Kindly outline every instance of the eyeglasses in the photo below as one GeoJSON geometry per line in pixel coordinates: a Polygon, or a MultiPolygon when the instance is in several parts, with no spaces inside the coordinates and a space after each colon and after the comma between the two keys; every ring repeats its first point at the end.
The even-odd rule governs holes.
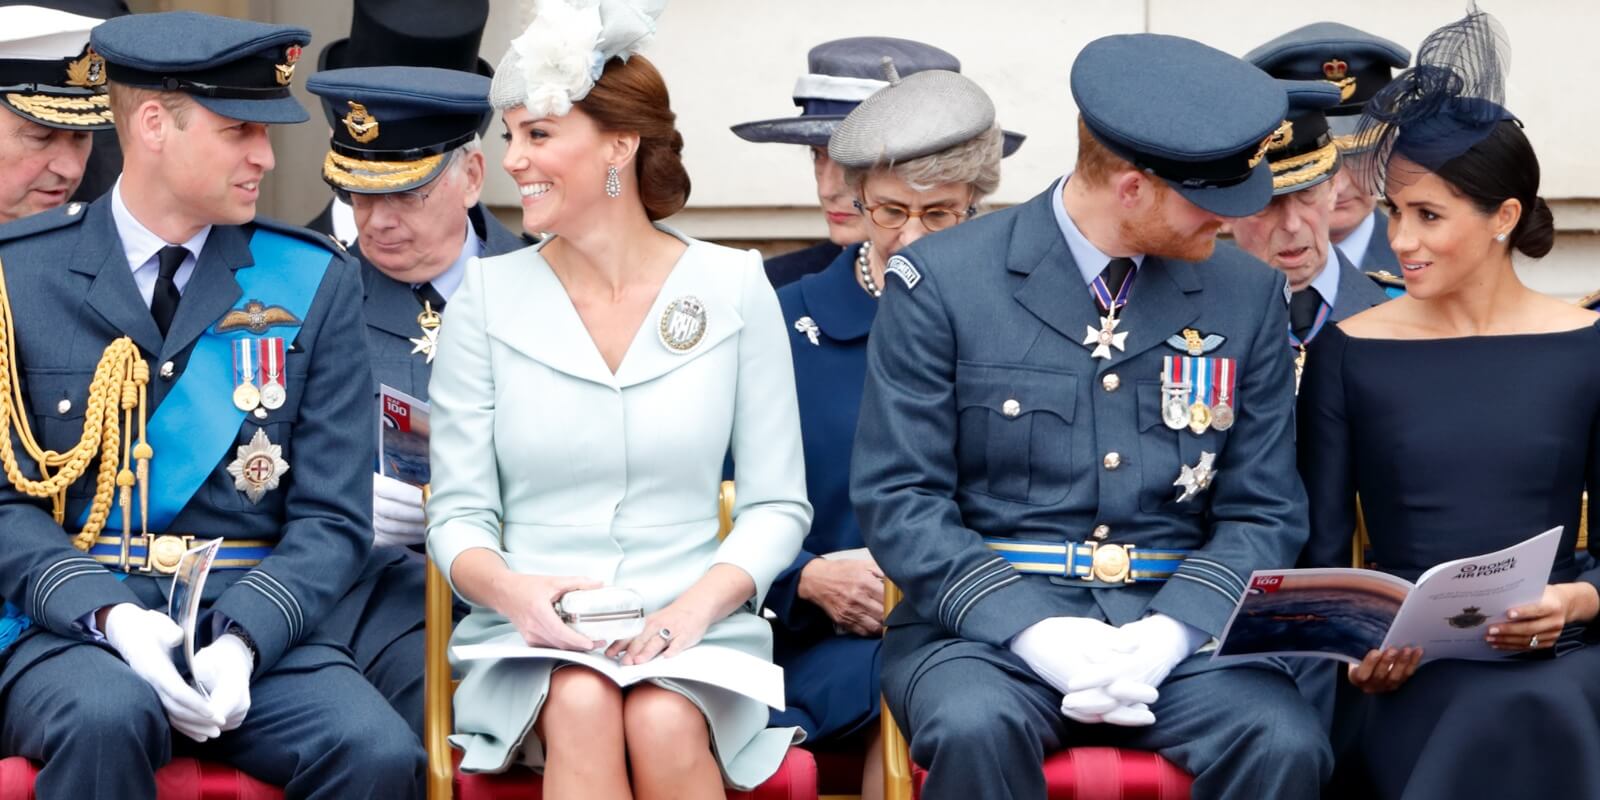
{"type": "Polygon", "coordinates": [[[941,231],[952,227],[976,213],[975,207],[969,206],[963,211],[943,206],[937,206],[917,211],[913,211],[901,205],[892,203],[884,203],[872,206],[866,206],[859,200],[855,200],[854,205],[857,210],[869,216],[877,226],[887,229],[900,229],[912,219],[919,218],[923,227],[931,232],[941,231]]]}
{"type": "Polygon", "coordinates": [[[399,212],[410,212],[422,210],[428,198],[436,191],[436,186],[426,191],[416,190],[378,194],[355,193],[341,188],[334,191],[340,201],[354,208],[370,208],[382,203],[390,204],[399,212]]]}

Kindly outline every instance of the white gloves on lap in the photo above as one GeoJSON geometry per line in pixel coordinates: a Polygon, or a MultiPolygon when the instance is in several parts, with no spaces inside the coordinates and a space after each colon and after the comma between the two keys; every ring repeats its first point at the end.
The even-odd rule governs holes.
{"type": "Polygon", "coordinates": [[[1160,696],[1157,688],[1177,665],[1205,640],[1205,634],[1163,614],[1154,614],[1118,628],[1087,618],[1057,617],[1040,621],[1016,636],[1010,647],[1037,675],[1063,694],[1061,713],[1078,722],[1138,726],[1149,725],[1156,721],[1148,706],[1160,696]]]}
{"type": "Polygon", "coordinates": [[[195,654],[193,666],[194,678],[209,692],[209,704],[214,715],[222,720],[220,730],[225,731],[236,729],[244,720],[250,708],[250,679],[254,666],[254,657],[242,639],[232,634],[226,634],[195,654]]]}
{"type": "Polygon", "coordinates": [[[373,477],[373,516],[374,546],[409,546],[423,544],[425,537],[425,519],[421,488],[374,472],[373,477]]]}
{"type": "Polygon", "coordinates": [[[172,728],[198,742],[219,736],[225,719],[213,711],[209,702],[183,680],[171,660],[171,650],[183,642],[183,634],[179,626],[163,613],[127,603],[115,605],[108,613],[103,632],[106,640],[121,656],[135,673],[155,690],[166,712],[172,728]]]}

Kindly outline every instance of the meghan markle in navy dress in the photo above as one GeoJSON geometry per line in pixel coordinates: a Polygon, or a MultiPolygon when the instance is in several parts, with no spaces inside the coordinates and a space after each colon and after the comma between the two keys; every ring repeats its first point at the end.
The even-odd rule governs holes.
{"type": "Polygon", "coordinates": [[[1600,648],[1595,647],[1600,580],[1597,506],[1589,506],[1589,554],[1575,552],[1586,491],[1600,485],[1600,315],[1528,290],[1512,269],[1512,250],[1537,259],[1553,248],[1555,227],[1547,204],[1538,196],[1539,166],[1520,122],[1499,103],[1503,57],[1493,21],[1477,12],[1432,34],[1419,50],[1419,65],[1396,79],[1369,104],[1362,126],[1378,139],[1374,183],[1386,198],[1390,241],[1405,271],[1408,294],[1330,327],[1311,348],[1299,402],[1300,469],[1309,495],[1311,532],[1303,560],[1310,566],[1350,566],[1358,498],[1370,541],[1370,566],[1409,579],[1443,561],[1497,551],[1559,524],[1565,533],[1541,600],[1489,621],[1484,639],[1505,657],[1495,660],[1443,660],[1422,664],[1418,646],[1371,652],[1340,687],[1334,728],[1336,796],[1402,798],[1600,797],[1600,648]]]}

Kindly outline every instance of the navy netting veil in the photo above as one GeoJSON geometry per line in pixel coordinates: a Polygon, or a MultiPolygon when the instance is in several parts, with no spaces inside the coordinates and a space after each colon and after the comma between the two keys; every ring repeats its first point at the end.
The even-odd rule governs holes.
{"type": "Polygon", "coordinates": [[[1509,66],[1509,46],[1503,29],[1493,17],[1472,5],[1467,16],[1434,31],[1420,44],[1415,65],[1401,73],[1367,103],[1355,134],[1358,141],[1373,141],[1373,157],[1363,160],[1368,185],[1375,193],[1382,194],[1391,158],[1399,155],[1433,172],[1484,139],[1500,121],[1517,119],[1503,106],[1505,79],[1509,66]]]}

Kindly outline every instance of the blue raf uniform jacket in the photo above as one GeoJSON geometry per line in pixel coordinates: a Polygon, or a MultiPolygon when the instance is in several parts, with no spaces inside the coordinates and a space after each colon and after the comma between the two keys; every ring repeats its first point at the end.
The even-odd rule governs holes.
{"type": "MultiPolygon", "coordinates": [[[[411,339],[422,335],[417,318],[424,308],[410,286],[387,277],[360,255],[359,244],[351,250],[361,261],[361,274],[364,291],[363,311],[374,372],[373,395],[375,404],[377,384],[385,384],[425,401],[431,369],[424,356],[414,353],[411,339]]],[[[474,232],[483,243],[481,256],[486,257],[510,252],[532,244],[503,225],[480,203],[468,213],[474,232]]]]}
{"type": "MultiPolygon", "coordinates": [[[[49,211],[0,228],[0,254],[15,320],[16,358],[34,433],[49,450],[66,451],[79,439],[90,380],[106,344],[129,335],[150,363],[149,408],[152,417],[183,372],[199,336],[228,312],[245,304],[235,272],[274,269],[274,264],[255,264],[248,241],[257,226],[304,238],[326,249],[329,262],[296,337],[285,346],[286,403],[263,418],[245,414],[235,440],[165,532],[217,537],[277,540],[270,554],[254,569],[215,569],[204,587],[208,607],[245,628],[259,651],[257,674],[276,668],[310,667],[348,659],[339,648],[319,644],[313,628],[355,579],[371,546],[370,463],[351,454],[369,452],[376,423],[360,314],[360,286],[355,262],[325,239],[302,229],[259,220],[243,226],[213,226],[164,341],[136,286],[113,222],[109,196],[89,206],[49,211]],[[291,466],[278,487],[253,504],[228,475],[226,464],[261,429],[291,466]],[[161,376],[166,362],[174,366],[172,379],[161,376]]],[[[25,497],[9,487],[0,492],[0,594],[33,619],[33,625],[4,656],[0,693],[30,664],[91,637],[80,621],[98,608],[128,602],[155,608],[170,581],[101,565],[74,548],[69,535],[92,493],[93,470],[69,489],[66,531],[53,521],[47,502],[25,497]]],[[[185,452],[169,448],[154,459],[184,459],[185,452]]],[[[120,514],[114,512],[105,532],[120,534],[120,514]]],[[[226,389],[214,401],[232,408],[226,389]]]]}
{"type": "Polygon", "coordinates": [[[781,636],[785,631],[810,637],[833,634],[833,621],[817,606],[798,597],[799,572],[816,556],[865,546],[849,495],[849,460],[857,425],[866,366],[868,339],[878,302],[864,292],[855,279],[855,261],[861,245],[845,247],[828,268],[781,288],[778,294],[794,360],[806,468],[807,495],[815,510],[811,528],[795,561],[774,581],[767,597],[767,608],[776,615],[781,636]]]}
{"type": "Polygon", "coordinates": [[[1146,256],[1136,276],[1120,330],[1129,332],[1125,350],[1098,361],[1082,343],[1086,329],[1099,330],[1098,312],[1055,220],[1049,191],[1026,203],[918,241],[901,253],[913,268],[888,280],[871,341],[863,405],[853,461],[852,492],[865,538],[880,566],[906,593],[888,621],[894,627],[918,622],[940,626],[949,635],[999,646],[1041,619],[1059,615],[1102,617],[1116,626],[1158,611],[1215,636],[1223,628],[1253,569],[1291,566],[1307,534],[1306,497],[1295,470],[1292,421],[1293,394],[1282,276],[1225,244],[1202,264],[1146,256]],[[1105,586],[1074,578],[1021,573],[983,544],[982,536],[1055,544],[1087,541],[1100,525],[1107,542],[1190,551],[1171,581],[1105,586]],[[1238,359],[1237,420],[1230,430],[1198,434],[1166,428],[1161,413],[1163,356],[1182,354],[1165,343],[1186,327],[1227,338],[1211,355],[1238,359]],[[1181,505],[1174,482],[1183,465],[1195,466],[1204,451],[1217,455],[1211,488],[1181,505]]]}
{"type": "Polygon", "coordinates": [[[1356,268],[1352,262],[1334,246],[1339,274],[1338,294],[1329,316],[1329,323],[1341,321],[1386,301],[1392,297],[1377,278],[1371,278],[1356,268]]]}

